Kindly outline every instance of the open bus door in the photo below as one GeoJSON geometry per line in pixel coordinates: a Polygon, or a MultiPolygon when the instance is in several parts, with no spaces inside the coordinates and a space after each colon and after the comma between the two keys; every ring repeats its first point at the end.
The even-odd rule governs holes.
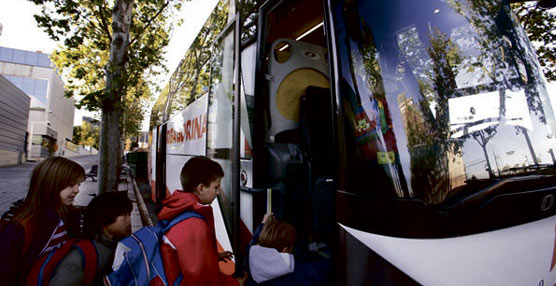
{"type": "Polygon", "coordinates": [[[225,249],[225,245],[230,242],[235,254],[235,270],[237,271],[243,261],[241,245],[246,245],[248,241],[240,242],[241,232],[239,183],[240,149],[240,104],[240,66],[236,63],[240,63],[239,30],[239,13],[236,13],[218,37],[213,44],[210,62],[210,78],[206,148],[208,157],[218,162],[223,168],[225,175],[222,181],[222,190],[217,201],[223,220],[223,227],[217,227],[217,238],[225,249]],[[218,236],[218,229],[225,228],[228,235],[226,240],[223,235],[218,236]]]}
{"type": "MultiPolygon", "coordinates": [[[[335,116],[336,106],[331,88],[331,69],[328,50],[328,44],[325,34],[325,8],[322,0],[303,1],[268,1],[261,5],[258,18],[257,53],[252,54],[249,46],[243,50],[243,54],[251,54],[256,60],[254,70],[254,105],[252,115],[253,135],[251,139],[253,145],[252,168],[245,167],[251,160],[243,160],[242,173],[251,174],[243,183],[242,193],[250,197],[252,218],[245,223],[253,230],[266,212],[271,211],[279,219],[285,220],[294,226],[298,235],[295,253],[303,255],[325,249],[333,243],[335,224],[335,202],[337,163],[335,116]]],[[[249,75],[244,71],[244,77],[249,75]]]]}

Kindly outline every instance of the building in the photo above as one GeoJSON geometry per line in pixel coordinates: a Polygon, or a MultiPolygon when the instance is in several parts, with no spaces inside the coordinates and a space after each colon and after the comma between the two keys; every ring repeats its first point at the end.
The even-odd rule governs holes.
{"type": "Polygon", "coordinates": [[[30,109],[30,97],[4,77],[0,75],[0,166],[7,165],[18,164],[25,161],[28,122],[30,109]]]}
{"type": "Polygon", "coordinates": [[[2,47],[0,47],[0,73],[21,90],[31,97],[29,118],[27,130],[30,135],[27,144],[27,158],[32,159],[38,159],[56,155],[64,156],[66,140],[72,141],[73,131],[73,122],[75,110],[74,99],[64,97],[65,89],[62,80],[50,60],[47,54],[2,47]]]}

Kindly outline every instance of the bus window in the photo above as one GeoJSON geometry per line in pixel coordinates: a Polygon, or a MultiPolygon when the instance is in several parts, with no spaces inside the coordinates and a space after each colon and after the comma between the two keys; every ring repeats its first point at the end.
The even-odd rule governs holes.
{"type": "Polygon", "coordinates": [[[308,86],[315,86],[329,88],[329,81],[326,43],[323,27],[323,6],[322,1],[312,0],[310,1],[282,1],[267,14],[265,20],[267,32],[264,39],[264,71],[267,75],[266,85],[265,89],[268,93],[269,123],[268,121],[266,142],[294,143],[299,141],[297,134],[299,119],[299,107],[300,99],[308,86]]]}
{"type": "MultiPolygon", "coordinates": [[[[487,0],[466,2],[433,0],[419,1],[332,1],[333,5],[340,74],[339,83],[345,121],[346,167],[347,192],[375,198],[416,199],[425,204],[455,211],[454,204],[458,204],[458,210],[480,206],[494,195],[542,188],[549,183],[543,175],[554,174],[554,162],[550,154],[556,143],[556,123],[553,109],[533,52],[522,29],[518,25],[508,6],[497,0],[487,0]],[[507,182],[516,178],[529,182],[529,187],[520,189],[507,182]],[[470,202],[464,208],[462,200],[470,202]]],[[[502,227],[495,223],[487,227],[502,227]]]]}
{"type": "Polygon", "coordinates": [[[242,62],[241,85],[241,100],[240,105],[241,111],[241,127],[240,156],[245,159],[252,158],[253,152],[253,133],[254,109],[255,81],[256,53],[256,43],[254,43],[244,48],[241,53],[242,62]]]}
{"type": "Polygon", "coordinates": [[[210,60],[211,72],[209,98],[209,104],[207,132],[207,156],[213,158],[222,166],[225,175],[222,181],[222,190],[218,199],[228,231],[233,224],[232,205],[233,196],[232,198],[232,136],[234,116],[234,95],[233,91],[234,85],[234,30],[231,26],[214,44],[212,48],[212,56],[210,60]]]}

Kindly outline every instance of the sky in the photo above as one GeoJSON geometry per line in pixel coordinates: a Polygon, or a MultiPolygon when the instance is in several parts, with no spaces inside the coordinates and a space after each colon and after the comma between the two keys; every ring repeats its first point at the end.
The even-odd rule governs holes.
{"type": "MultiPolygon", "coordinates": [[[[0,10],[0,22],[3,27],[0,37],[0,46],[30,51],[39,51],[50,54],[56,49],[57,43],[50,39],[47,34],[37,27],[33,15],[39,13],[40,9],[36,7],[33,3],[27,0],[2,0],[2,7],[0,10]]],[[[210,12],[219,0],[192,0],[184,3],[181,10],[177,15],[174,20],[183,19],[184,23],[180,26],[175,25],[171,37],[170,42],[166,50],[166,65],[169,71],[173,71],[193,41],[195,36],[201,28],[208,17],[210,12]]],[[[101,117],[86,111],[76,110],[74,121],[74,125],[81,125],[82,116],[101,117]]],[[[161,86],[165,85],[169,77],[168,75],[162,74],[156,80],[161,86]]],[[[143,123],[142,130],[148,130],[148,122],[149,114],[145,114],[146,119],[143,123]]]]}

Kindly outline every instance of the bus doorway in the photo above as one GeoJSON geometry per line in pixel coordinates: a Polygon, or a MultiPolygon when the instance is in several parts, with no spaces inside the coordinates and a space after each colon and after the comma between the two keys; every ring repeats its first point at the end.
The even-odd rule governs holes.
{"type": "Polygon", "coordinates": [[[255,132],[263,136],[255,136],[256,154],[254,164],[255,177],[260,178],[257,185],[270,189],[267,211],[271,210],[278,219],[282,219],[293,224],[298,232],[298,243],[296,251],[315,251],[328,245],[334,229],[335,173],[334,104],[330,86],[330,71],[327,44],[324,28],[324,6],[321,0],[301,1],[270,1],[261,7],[259,22],[260,29],[256,89],[259,94],[255,99],[256,109],[262,112],[255,112],[255,132]]]}

